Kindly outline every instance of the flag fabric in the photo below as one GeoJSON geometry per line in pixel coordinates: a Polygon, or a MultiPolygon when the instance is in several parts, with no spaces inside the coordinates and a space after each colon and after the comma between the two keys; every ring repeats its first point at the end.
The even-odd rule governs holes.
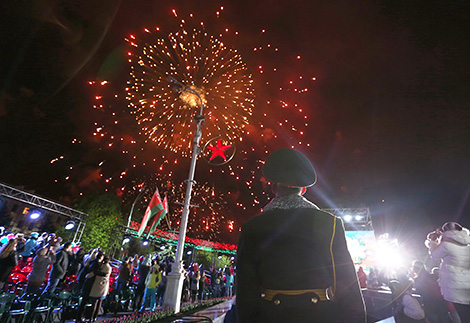
{"type": "Polygon", "coordinates": [[[149,220],[158,214],[159,214],[159,212],[164,210],[164,207],[159,193],[157,188],[146,210],[138,232],[138,236],[141,236],[145,229],[149,220]]]}
{"type": "Polygon", "coordinates": [[[151,226],[150,225],[150,229],[148,232],[147,237],[154,231],[161,221],[168,213],[168,204],[167,197],[165,196],[162,202],[162,210],[159,211],[154,217],[154,219],[151,226]]]}
{"type": "MultiPolygon", "coordinates": [[[[163,203],[166,213],[166,215],[169,215],[169,207],[167,198],[166,195],[163,201],[163,203]]],[[[167,216],[165,219],[168,226],[169,230],[171,230],[171,226],[169,221],[167,216]]]]}
{"type": "Polygon", "coordinates": [[[166,195],[163,200],[163,206],[166,212],[166,214],[169,214],[169,209],[167,197],[166,195]]]}

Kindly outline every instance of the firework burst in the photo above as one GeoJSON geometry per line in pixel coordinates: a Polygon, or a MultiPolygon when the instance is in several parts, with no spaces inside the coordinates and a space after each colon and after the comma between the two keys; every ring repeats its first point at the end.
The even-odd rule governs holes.
{"type": "MultiPolygon", "coordinates": [[[[75,195],[91,190],[103,189],[116,192],[121,196],[137,196],[135,183],[147,182],[148,175],[164,176],[174,183],[180,183],[186,178],[189,161],[186,157],[195,125],[190,122],[199,111],[199,98],[194,94],[174,91],[168,77],[172,77],[200,95],[205,104],[206,125],[203,129],[203,142],[227,131],[236,141],[237,153],[229,164],[216,167],[202,162],[198,163],[196,178],[202,182],[210,182],[215,195],[207,204],[217,210],[217,198],[223,192],[226,205],[214,212],[225,217],[218,223],[212,223],[212,211],[203,212],[201,208],[191,208],[189,236],[207,237],[206,226],[214,237],[220,228],[219,239],[229,239],[236,235],[227,234],[227,228],[237,233],[244,220],[257,213],[269,200],[268,189],[261,172],[263,161],[273,150],[283,147],[292,147],[307,153],[317,147],[316,136],[322,125],[312,126],[317,114],[309,98],[316,79],[313,69],[303,61],[301,53],[286,52],[285,48],[276,46],[278,35],[264,29],[247,33],[225,23],[218,12],[216,21],[209,19],[206,24],[196,22],[190,13],[187,23],[174,16],[164,20],[164,28],[147,29],[126,38],[131,48],[126,59],[130,62],[131,78],[128,73],[117,79],[98,79],[89,81],[93,110],[87,112],[87,117],[93,121],[89,124],[90,133],[73,141],[74,145],[94,147],[81,157],[81,164],[70,165],[70,170],[61,178],[55,180],[59,183],[78,183],[74,187],[75,195]],[[224,44],[233,44],[242,51],[252,75],[248,74],[246,68],[237,52],[226,48],[224,44]],[[254,98],[252,87],[256,87],[256,102],[254,98]],[[200,59],[206,51],[208,59],[200,59]],[[123,83],[122,79],[128,79],[128,84],[123,83]],[[196,27],[187,28],[190,23],[196,27]]],[[[170,205],[172,226],[176,228],[181,212],[177,205],[170,205]]],[[[68,161],[69,156],[58,156],[50,161],[54,168],[68,161]]],[[[206,193],[201,189],[194,197],[200,194],[207,198],[206,193]]],[[[206,205],[203,201],[196,200],[193,204],[206,205]]],[[[156,181],[154,186],[163,185],[164,181],[156,181]]],[[[183,195],[173,200],[183,202],[183,195]]]]}
{"type": "MultiPolygon", "coordinates": [[[[207,183],[201,183],[195,185],[193,189],[194,195],[191,203],[198,206],[192,209],[188,224],[188,234],[190,237],[204,239],[215,240],[222,231],[230,232],[230,224],[234,222],[230,217],[226,209],[226,198],[224,194],[216,190],[214,186],[207,183]]],[[[170,212],[166,219],[159,224],[159,229],[166,230],[178,229],[180,222],[184,198],[186,187],[184,183],[177,184],[171,179],[165,176],[150,176],[146,183],[149,190],[141,201],[139,213],[143,214],[152,196],[155,187],[158,187],[161,196],[167,196],[170,208],[170,212]]],[[[129,201],[133,199],[143,187],[143,183],[141,182],[133,185],[132,189],[127,192],[131,193],[126,197],[129,201]]],[[[134,218],[139,219],[138,214],[134,218]]]]}
{"type": "Polygon", "coordinates": [[[254,95],[251,76],[248,72],[245,64],[236,50],[226,47],[223,42],[208,34],[202,26],[187,30],[182,22],[180,30],[162,39],[149,30],[140,37],[131,36],[128,41],[134,48],[130,55],[131,71],[127,97],[129,104],[144,135],[160,147],[185,154],[190,151],[193,129],[192,122],[193,118],[199,111],[201,98],[204,103],[205,124],[203,134],[204,138],[210,138],[214,136],[223,136],[233,141],[240,137],[252,114],[254,95]],[[176,92],[168,78],[179,81],[187,90],[176,92]]]}

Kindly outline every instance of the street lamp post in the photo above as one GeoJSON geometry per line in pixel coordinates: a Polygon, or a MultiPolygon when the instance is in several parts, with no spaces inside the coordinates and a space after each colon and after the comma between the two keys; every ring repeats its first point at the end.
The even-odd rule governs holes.
{"type": "Polygon", "coordinates": [[[166,306],[174,309],[175,313],[180,313],[182,289],[184,279],[182,257],[183,259],[184,245],[188,220],[192,187],[195,183],[194,176],[197,158],[200,152],[199,145],[202,134],[201,129],[204,123],[203,108],[203,101],[199,94],[194,90],[177,81],[173,77],[168,77],[169,81],[176,84],[180,87],[180,91],[191,93],[197,96],[201,102],[200,113],[194,117],[197,123],[196,131],[194,137],[192,155],[188,179],[185,181],[187,185],[186,190],[185,197],[180,225],[178,241],[175,261],[172,267],[172,272],[168,275],[167,286],[164,299],[164,306],[166,306]]]}

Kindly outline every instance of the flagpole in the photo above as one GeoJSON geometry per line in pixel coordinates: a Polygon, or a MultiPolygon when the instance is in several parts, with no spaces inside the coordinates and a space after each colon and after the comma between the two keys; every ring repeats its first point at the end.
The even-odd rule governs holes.
{"type": "Polygon", "coordinates": [[[131,208],[128,219],[127,227],[130,227],[131,221],[131,220],[133,213],[135,205],[137,202],[143,195],[145,193],[149,190],[144,186],[143,189],[138,195],[134,201],[131,208]]]}
{"type": "Polygon", "coordinates": [[[181,306],[181,300],[184,277],[182,260],[183,256],[186,233],[192,189],[193,183],[195,185],[194,176],[197,158],[200,152],[199,145],[202,134],[201,129],[204,123],[203,108],[203,101],[199,94],[194,90],[177,81],[169,76],[169,80],[181,87],[181,91],[189,92],[197,96],[201,102],[200,113],[194,117],[197,123],[196,131],[194,135],[192,155],[190,166],[188,179],[185,181],[187,185],[181,220],[175,261],[172,267],[172,270],[167,279],[167,286],[164,299],[164,306],[166,306],[174,309],[175,313],[179,313],[181,306]]]}

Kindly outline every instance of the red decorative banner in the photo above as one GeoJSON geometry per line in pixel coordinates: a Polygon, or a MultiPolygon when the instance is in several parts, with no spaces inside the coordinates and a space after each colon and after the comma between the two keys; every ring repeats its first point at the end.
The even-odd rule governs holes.
{"type": "MultiPolygon", "coordinates": [[[[191,238],[186,236],[185,243],[190,243],[204,248],[208,248],[233,253],[237,251],[237,245],[232,244],[228,244],[199,239],[191,238]]],[[[151,237],[152,236],[168,240],[178,241],[178,234],[161,230],[160,229],[156,229],[151,233],[151,237]]],[[[140,223],[131,220],[130,228],[138,232],[140,225],[140,223]]],[[[149,228],[148,225],[143,232],[148,232],[149,228]]]]}

